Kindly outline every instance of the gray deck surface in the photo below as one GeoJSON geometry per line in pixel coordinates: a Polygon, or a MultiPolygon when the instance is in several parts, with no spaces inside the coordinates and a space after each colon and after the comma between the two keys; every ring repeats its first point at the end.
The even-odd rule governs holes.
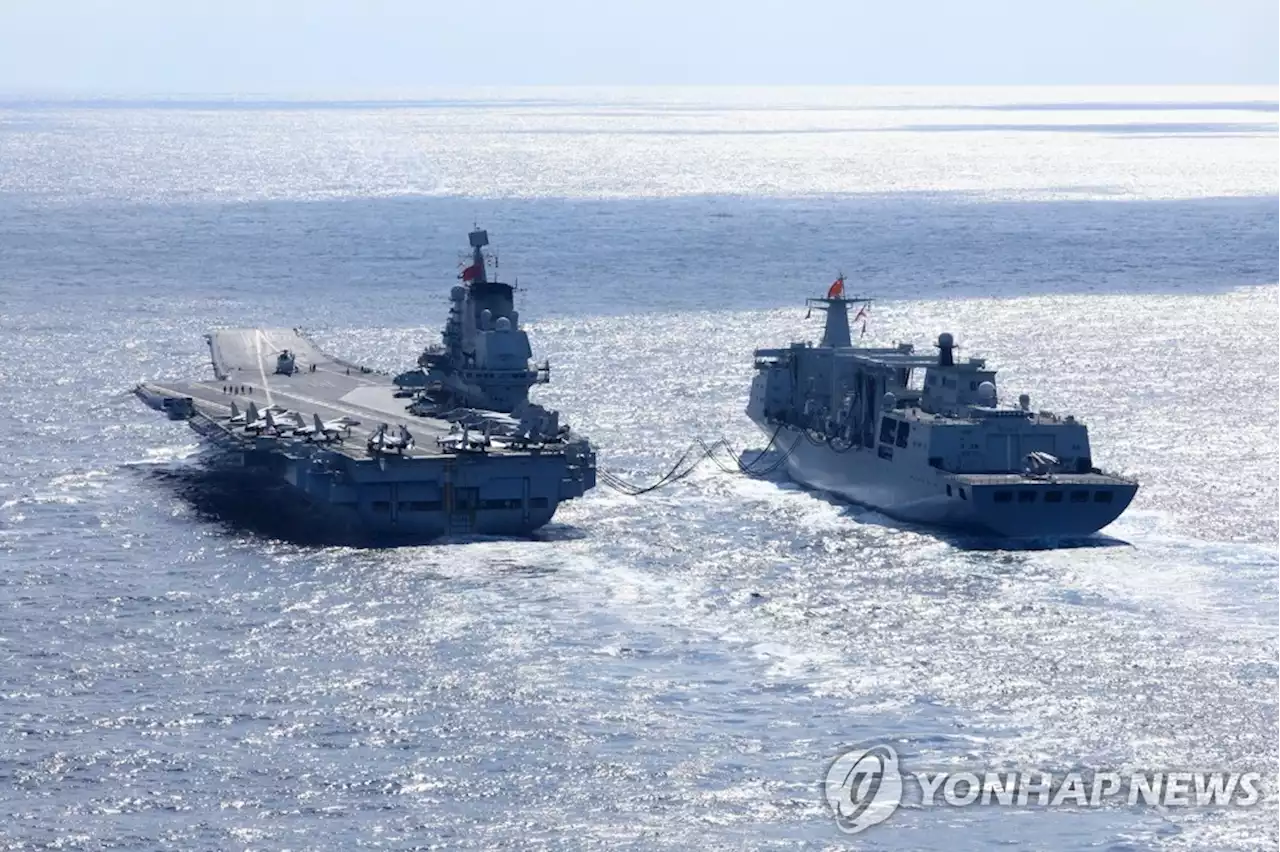
{"type": "Polygon", "coordinates": [[[1015,473],[962,473],[954,474],[954,480],[976,486],[985,485],[1023,485],[1034,484],[1072,486],[1123,485],[1132,483],[1121,477],[1106,473],[1068,473],[1062,472],[1044,476],[1031,476],[1015,473]]]}
{"type": "Polygon", "coordinates": [[[388,375],[361,372],[359,367],[326,354],[298,332],[290,329],[226,329],[209,335],[215,375],[214,379],[145,383],[149,387],[167,395],[191,397],[198,411],[218,421],[228,418],[233,400],[243,413],[251,400],[260,409],[275,404],[300,413],[309,425],[315,412],[325,422],[345,415],[360,420],[344,443],[329,445],[334,449],[357,458],[367,458],[366,443],[369,435],[382,423],[388,423],[393,432],[403,422],[414,436],[416,447],[404,455],[418,457],[441,455],[435,438],[449,434],[449,422],[412,415],[405,409],[410,400],[393,396],[395,389],[388,375]],[[296,356],[296,371],[291,375],[275,374],[277,356],[286,348],[296,356]]]}

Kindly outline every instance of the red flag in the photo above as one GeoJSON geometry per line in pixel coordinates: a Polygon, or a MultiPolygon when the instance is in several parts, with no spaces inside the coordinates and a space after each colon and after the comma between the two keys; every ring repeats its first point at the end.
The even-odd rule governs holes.
{"type": "Polygon", "coordinates": [[[470,281],[480,274],[482,268],[481,264],[477,263],[462,270],[462,271],[459,277],[464,281],[470,281]]]}
{"type": "Polygon", "coordinates": [[[828,299],[842,298],[844,291],[844,280],[842,276],[833,282],[828,291],[827,296],[828,299]]]}

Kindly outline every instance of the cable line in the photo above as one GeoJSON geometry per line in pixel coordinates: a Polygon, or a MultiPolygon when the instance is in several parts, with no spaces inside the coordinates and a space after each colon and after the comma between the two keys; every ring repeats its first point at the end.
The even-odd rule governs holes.
{"type": "Polygon", "coordinates": [[[767,476],[783,466],[801,440],[801,435],[777,458],[766,460],[766,456],[778,441],[782,429],[780,425],[772,435],[768,444],[751,463],[744,463],[735,447],[726,439],[722,437],[709,444],[702,439],[697,439],[688,446],[673,465],[658,479],[647,485],[634,484],[603,467],[597,470],[598,479],[607,486],[621,493],[631,496],[639,496],[657,490],[685,479],[705,460],[709,460],[723,472],[747,475],[756,478],[767,476]],[[719,457],[726,452],[732,461],[731,466],[719,457]]]}

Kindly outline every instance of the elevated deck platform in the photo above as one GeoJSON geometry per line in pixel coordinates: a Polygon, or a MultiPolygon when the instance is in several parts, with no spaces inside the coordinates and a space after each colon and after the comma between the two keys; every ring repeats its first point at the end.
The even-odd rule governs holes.
{"type": "Polygon", "coordinates": [[[954,482],[971,486],[1041,486],[1046,488],[1079,486],[1083,487],[1102,486],[1129,486],[1134,484],[1133,480],[1118,475],[1101,472],[1079,473],[1058,472],[1044,475],[1037,475],[1014,473],[956,473],[951,475],[954,482]]]}
{"type": "MultiPolygon", "coordinates": [[[[384,422],[393,430],[403,423],[415,437],[415,446],[403,453],[407,459],[442,455],[436,439],[450,434],[451,423],[407,412],[408,399],[394,395],[397,390],[388,376],[326,354],[297,329],[219,329],[208,336],[214,375],[208,379],[145,382],[141,389],[161,397],[190,397],[196,413],[224,426],[229,435],[240,434],[249,439],[240,427],[227,424],[233,401],[243,413],[251,401],[261,410],[274,404],[300,414],[307,424],[316,413],[324,422],[346,416],[359,421],[342,443],[330,443],[329,449],[358,460],[368,459],[367,440],[384,422]],[[293,357],[293,373],[277,373],[277,356],[287,350],[293,357]]],[[[514,455],[523,452],[495,447],[489,451],[494,454],[514,455]]],[[[265,435],[256,440],[298,440],[265,435]]]]}

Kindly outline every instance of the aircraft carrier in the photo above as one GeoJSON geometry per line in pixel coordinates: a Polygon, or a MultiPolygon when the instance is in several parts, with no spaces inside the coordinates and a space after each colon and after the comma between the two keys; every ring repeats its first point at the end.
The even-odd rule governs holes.
{"type": "Polygon", "coordinates": [[[452,304],[442,344],[429,346],[420,361],[432,367],[409,380],[386,375],[323,352],[298,329],[218,329],[207,336],[212,362],[211,376],[183,381],[147,381],[135,387],[136,396],[174,420],[184,420],[213,446],[219,466],[229,465],[284,489],[321,527],[339,526],[374,544],[416,543],[456,534],[525,535],[550,522],[560,502],[581,496],[596,484],[595,452],[588,440],[560,424],[558,413],[528,402],[528,388],[549,379],[549,365],[530,369],[528,335],[520,328],[511,286],[487,279],[486,232],[471,233],[472,259],[449,294],[452,304]]]}
{"type": "Polygon", "coordinates": [[[824,335],[818,346],[799,341],[784,348],[757,349],[747,414],[785,453],[785,462],[793,479],[904,520],[1015,538],[1035,538],[1090,535],[1115,520],[1129,505],[1139,486],[1134,480],[1096,468],[1086,426],[1072,415],[1032,409],[1029,395],[1021,394],[1016,405],[1000,404],[995,371],[981,358],[956,359],[954,337],[947,332],[938,336],[935,355],[917,353],[909,342],[886,348],[855,346],[851,342],[849,308],[858,306],[853,320],[865,320],[872,300],[844,295],[844,278],[832,283],[825,298],[809,299],[809,306],[826,312],[824,335]]]}

